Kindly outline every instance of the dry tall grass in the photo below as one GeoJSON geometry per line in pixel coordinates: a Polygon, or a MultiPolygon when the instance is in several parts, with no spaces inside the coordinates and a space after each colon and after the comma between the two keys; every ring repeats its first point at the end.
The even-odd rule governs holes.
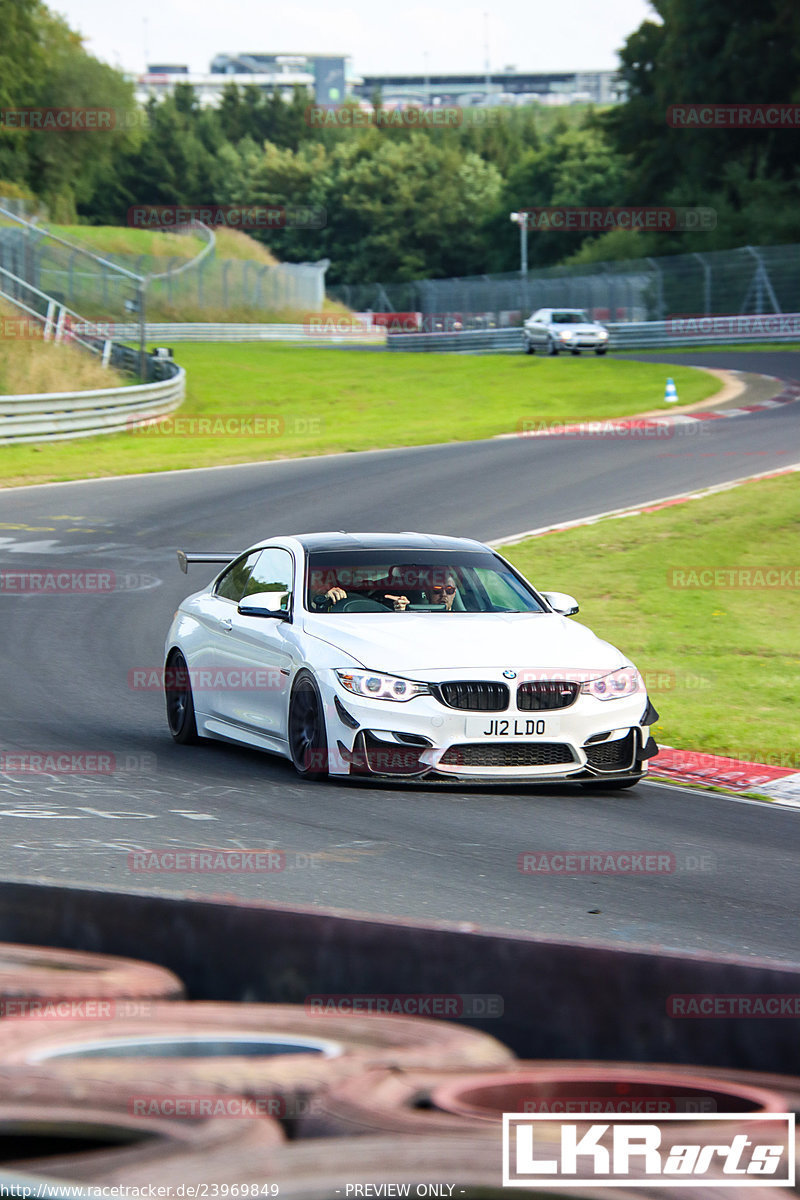
{"type": "Polygon", "coordinates": [[[98,359],[79,347],[63,344],[46,343],[35,332],[34,323],[12,306],[0,304],[0,395],[41,394],[98,389],[124,385],[131,382],[128,377],[110,368],[104,369],[98,359]]]}

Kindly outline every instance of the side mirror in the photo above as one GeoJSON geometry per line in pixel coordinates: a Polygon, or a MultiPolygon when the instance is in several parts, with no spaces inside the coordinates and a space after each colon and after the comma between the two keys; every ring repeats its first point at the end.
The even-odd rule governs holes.
{"type": "Polygon", "coordinates": [[[553,609],[562,616],[571,616],[579,613],[579,606],[575,598],[567,594],[553,591],[541,593],[553,609]]]}
{"type": "Polygon", "coordinates": [[[245,616],[273,618],[281,620],[291,620],[291,592],[273,591],[275,592],[257,592],[242,598],[238,605],[238,613],[245,616]]]}

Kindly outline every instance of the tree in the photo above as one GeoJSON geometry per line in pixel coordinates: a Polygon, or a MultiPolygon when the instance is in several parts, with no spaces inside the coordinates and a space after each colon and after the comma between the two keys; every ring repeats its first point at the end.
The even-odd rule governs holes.
{"type": "MultiPolygon", "coordinates": [[[[734,128],[674,128],[667,124],[667,110],[673,105],[796,102],[800,97],[800,9],[795,0],[764,0],[756,7],[748,0],[652,0],[661,22],[647,21],[629,37],[621,53],[621,73],[628,90],[628,101],[608,114],[604,123],[617,150],[628,158],[629,190],[637,203],[674,204],[709,204],[712,197],[719,208],[717,232],[707,243],[734,245],[742,236],[749,242],[775,240],[776,230],[767,198],[771,192],[775,201],[786,199],[786,184],[797,211],[796,129],[734,128]],[[746,220],[744,234],[733,214],[746,212],[752,205],[752,220],[746,220]]],[[[779,237],[800,237],[799,216],[788,226],[782,221],[779,237]]],[[[687,248],[689,237],[671,248],[687,248]]]]}

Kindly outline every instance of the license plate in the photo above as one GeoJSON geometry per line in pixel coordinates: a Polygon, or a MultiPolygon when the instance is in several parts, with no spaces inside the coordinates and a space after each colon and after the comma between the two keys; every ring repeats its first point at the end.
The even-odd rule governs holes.
{"type": "Polygon", "coordinates": [[[529,739],[548,738],[560,734],[560,717],[550,715],[546,718],[521,716],[502,718],[487,714],[482,717],[468,717],[465,722],[465,733],[467,737],[493,739],[503,738],[514,739],[529,739]]]}

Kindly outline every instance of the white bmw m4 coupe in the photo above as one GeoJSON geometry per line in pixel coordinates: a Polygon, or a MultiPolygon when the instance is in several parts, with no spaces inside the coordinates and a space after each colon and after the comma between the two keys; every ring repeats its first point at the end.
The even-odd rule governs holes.
{"type": "Polygon", "coordinates": [[[640,781],[657,749],[649,728],[658,719],[636,667],[620,651],[571,618],[579,609],[570,595],[538,591],[494,550],[474,540],[434,535],[329,532],[270,538],[237,555],[177,552],[183,570],[191,563],[225,563],[212,584],[181,602],[166,640],[165,685],[168,724],[173,738],[184,745],[208,737],[259,748],[290,759],[303,778],[348,777],[434,782],[578,783],[617,789],[640,781]]]}

